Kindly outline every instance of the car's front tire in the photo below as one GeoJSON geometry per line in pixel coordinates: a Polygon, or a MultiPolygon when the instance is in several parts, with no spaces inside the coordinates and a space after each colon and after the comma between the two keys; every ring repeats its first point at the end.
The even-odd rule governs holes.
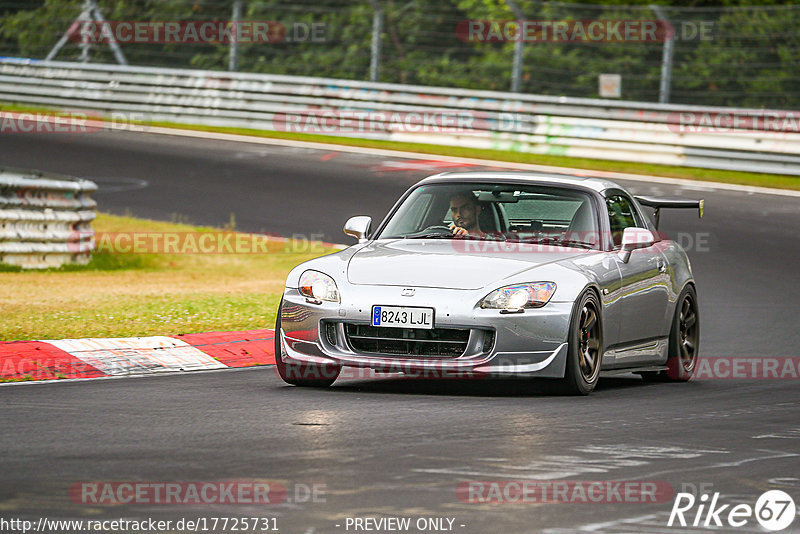
{"type": "Polygon", "coordinates": [[[341,369],[337,366],[320,366],[309,364],[288,364],[284,362],[282,356],[281,331],[281,312],[283,300],[281,300],[277,315],[274,335],[276,368],[281,379],[288,384],[301,387],[313,387],[322,388],[330,386],[338,378],[341,369]]]}
{"type": "Polygon", "coordinates": [[[583,294],[577,302],[573,312],[569,330],[568,349],[565,376],[562,380],[562,388],[565,393],[575,395],[588,395],[595,387],[597,383],[601,366],[603,341],[602,336],[602,317],[600,303],[597,294],[590,290],[583,294]]]}

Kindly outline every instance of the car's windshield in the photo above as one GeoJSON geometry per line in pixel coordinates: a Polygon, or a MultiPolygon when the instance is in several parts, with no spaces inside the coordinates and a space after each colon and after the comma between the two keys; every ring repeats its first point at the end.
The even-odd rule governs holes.
{"type": "Polygon", "coordinates": [[[456,238],[497,240],[555,244],[583,248],[598,248],[599,234],[594,206],[588,193],[561,187],[512,184],[449,183],[420,186],[411,193],[392,216],[377,238],[382,239],[452,239],[456,238]]]}

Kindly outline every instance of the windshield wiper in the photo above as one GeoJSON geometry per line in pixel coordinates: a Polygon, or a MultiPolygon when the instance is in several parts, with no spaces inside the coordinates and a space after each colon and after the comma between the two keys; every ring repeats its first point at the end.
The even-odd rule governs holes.
{"type": "Polygon", "coordinates": [[[451,234],[447,234],[440,232],[430,232],[430,233],[415,235],[409,235],[402,237],[405,239],[452,239],[454,236],[451,234]]]}
{"type": "Polygon", "coordinates": [[[556,240],[552,238],[548,237],[528,237],[526,238],[512,237],[506,239],[507,241],[521,243],[537,244],[552,245],[556,244],[556,240]]]}
{"type": "Polygon", "coordinates": [[[512,238],[508,241],[515,242],[528,243],[532,244],[554,246],[577,247],[589,249],[594,249],[595,245],[586,242],[571,240],[565,240],[553,237],[543,237],[539,238],[533,237],[528,238],[512,238]]]}
{"type": "Polygon", "coordinates": [[[483,240],[488,238],[480,236],[467,234],[468,235],[459,235],[439,233],[427,233],[429,234],[413,235],[405,236],[404,239],[442,239],[465,240],[483,240]]]}
{"type": "Polygon", "coordinates": [[[594,245],[585,242],[569,240],[558,240],[556,244],[559,246],[574,246],[589,249],[595,249],[594,245]]]}

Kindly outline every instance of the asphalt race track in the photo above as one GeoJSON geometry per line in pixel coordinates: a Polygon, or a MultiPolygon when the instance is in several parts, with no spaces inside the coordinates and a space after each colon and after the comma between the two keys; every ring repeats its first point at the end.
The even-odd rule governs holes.
{"type": "MultiPolygon", "coordinates": [[[[452,519],[451,531],[467,533],[706,532],[710,529],[666,526],[674,499],[653,503],[466,503],[456,489],[467,481],[546,480],[667,482],[677,492],[720,493],[720,504],[754,503],[766,489],[782,489],[800,503],[800,379],[704,380],[681,384],[647,384],[632,375],[602,379],[596,391],[586,398],[551,396],[546,384],[518,382],[417,381],[350,377],[321,392],[284,386],[271,367],[253,369],[140,378],[0,386],[2,407],[0,518],[125,518],[274,517],[281,533],[359,532],[346,518],[411,517],[452,519]],[[86,505],[71,501],[69,487],[85,481],[147,482],[236,480],[268,480],[288,488],[286,501],[268,505],[86,505]],[[318,488],[317,499],[308,498],[307,488],[318,488]]],[[[70,174],[97,180],[99,210],[222,226],[234,212],[238,229],[311,237],[347,244],[340,228],[347,217],[364,213],[378,220],[406,188],[420,178],[441,170],[436,165],[376,156],[128,133],[98,133],[90,135],[9,135],[0,137],[1,164],[70,174]]],[[[687,247],[698,283],[702,322],[701,357],[796,357],[800,306],[800,205],[798,198],[630,183],[632,192],[706,198],[706,216],[702,221],[689,209],[662,213],[662,229],[687,247]]],[[[724,527],[716,532],[764,532],[753,517],[741,528],[724,527]]],[[[798,518],[786,532],[800,532],[798,518]]],[[[697,506],[685,518],[693,521],[697,506]]]]}

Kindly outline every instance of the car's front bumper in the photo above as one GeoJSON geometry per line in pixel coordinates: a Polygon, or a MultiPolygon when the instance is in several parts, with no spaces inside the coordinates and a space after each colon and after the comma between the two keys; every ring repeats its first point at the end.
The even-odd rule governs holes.
{"type": "Polygon", "coordinates": [[[481,297],[480,293],[433,288],[416,288],[413,298],[400,297],[400,288],[393,286],[354,286],[358,290],[349,292],[343,303],[311,303],[295,289],[286,288],[281,309],[281,330],[282,360],[288,364],[310,364],[368,368],[384,372],[400,372],[422,377],[454,378],[520,376],[556,378],[564,376],[567,353],[567,342],[572,302],[551,302],[539,309],[529,309],[517,314],[502,314],[497,310],[481,309],[475,305],[481,297]],[[450,357],[419,355],[397,355],[356,350],[347,335],[346,324],[370,324],[372,305],[382,305],[431,307],[435,309],[435,328],[469,329],[469,337],[462,355],[450,357]]]}

